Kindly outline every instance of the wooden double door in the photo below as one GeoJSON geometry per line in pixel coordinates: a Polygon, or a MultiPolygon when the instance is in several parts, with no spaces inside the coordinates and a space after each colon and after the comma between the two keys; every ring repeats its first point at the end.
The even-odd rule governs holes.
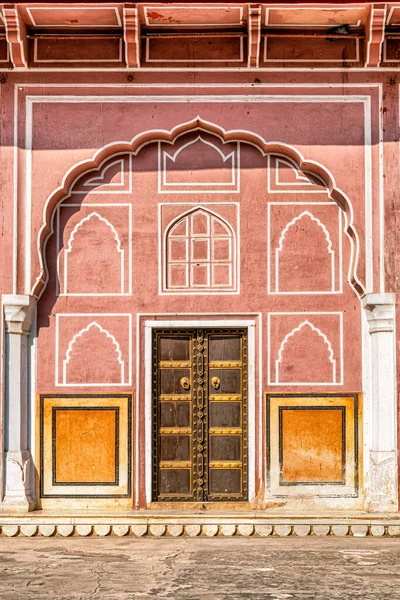
{"type": "Polygon", "coordinates": [[[247,420],[247,329],[209,329],[192,328],[183,330],[154,330],[153,337],[153,501],[190,501],[194,502],[247,500],[247,469],[248,465],[247,420]]]}

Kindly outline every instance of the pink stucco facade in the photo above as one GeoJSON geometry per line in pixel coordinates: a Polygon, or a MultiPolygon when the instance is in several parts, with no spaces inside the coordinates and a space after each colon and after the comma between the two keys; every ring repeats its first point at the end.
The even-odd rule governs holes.
{"type": "MultiPolygon", "coordinates": [[[[3,9],[6,51],[1,89],[1,190],[0,287],[3,303],[3,384],[4,506],[64,510],[85,508],[163,510],[151,490],[158,468],[191,468],[191,459],[176,456],[158,466],[154,463],[158,436],[193,434],[178,424],[155,433],[156,402],[167,401],[156,379],[164,368],[191,368],[188,362],[154,363],[152,335],[161,330],[180,335],[192,331],[245,331],[247,349],[241,360],[242,426],[213,428],[221,435],[242,435],[242,459],[225,458],[214,468],[244,468],[249,485],[241,510],[305,509],[312,512],[335,510],[396,512],[397,508],[397,442],[396,331],[398,280],[397,190],[399,183],[399,96],[396,28],[399,9],[393,5],[302,6],[298,5],[139,5],[100,4],[83,6],[25,4],[3,9]],[[55,410],[106,410],[111,397],[128,397],[129,411],[120,413],[115,454],[116,483],[89,479],[60,479],[68,453],[79,454],[75,429],[56,429],[55,410]],[[29,452],[29,485],[12,479],[6,456],[18,451],[23,469],[29,452]],[[11,35],[11,9],[19,32],[28,31],[25,44],[11,35]],[[329,28],[347,26],[347,33],[331,41],[329,28]],[[103,29],[110,33],[106,39],[89,39],[103,29]],[[26,349],[15,340],[26,336],[26,349]]],[[[99,433],[85,423],[94,441],[87,460],[106,464],[99,433]]],[[[208,368],[240,368],[225,360],[208,368]]],[[[239,399],[237,389],[224,395],[225,402],[239,399]]],[[[206,419],[207,436],[217,435],[206,419]]]]}

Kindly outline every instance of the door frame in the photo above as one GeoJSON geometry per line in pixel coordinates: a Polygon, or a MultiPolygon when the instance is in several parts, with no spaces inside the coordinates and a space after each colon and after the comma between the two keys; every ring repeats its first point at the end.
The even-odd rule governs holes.
{"type": "Polygon", "coordinates": [[[221,327],[232,328],[246,328],[248,333],[248,499],[248,503],[255,499],[255,329],[256,321],[247,319],[222,319],[214,320],[198,319],[187,320],[146,320],[144,324],[145,330],[145,350],[144,354],[145,366],[145,478],[146,504],[152,503],[152,408],[153,404],[152,391],[152,366],[153,362],[152,351],[152,339],[153,329],[171,329],[200,328],[204,329],[221,327]]]}

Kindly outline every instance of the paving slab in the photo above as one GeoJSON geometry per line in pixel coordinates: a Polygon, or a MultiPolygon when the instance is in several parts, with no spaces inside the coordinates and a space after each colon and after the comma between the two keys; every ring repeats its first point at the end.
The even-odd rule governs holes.
{"type": "Polygon", "coordinates": [[[155,600],[354,600],[400,600],[400,538],[336,538],[332,537],[250,538],[239,537],[221,538],[120,538],[113,536],[101,538],[97,537],[47,538],[38,537],[0,538],[0,600],[155,600]]]}

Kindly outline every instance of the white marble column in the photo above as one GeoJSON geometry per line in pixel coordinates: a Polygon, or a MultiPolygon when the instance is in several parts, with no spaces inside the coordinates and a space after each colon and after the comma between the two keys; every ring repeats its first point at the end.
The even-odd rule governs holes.
{"type": "Polygon", "coordinates": [[[12,510],[25,511],[33,510],[34,504],[31,493],[30,484],[31,455],[28,449],[28,338],[36,304],[36,300],[28,295],[3,295],[3,305],[5,329],[5,352],[4,369],[5,391],[5,425],[4,429],[5,445],[4,484],[2,507],[12,510]]]}
{"type": "Polygon", "coordinates": [[[367,490],[366,504],[369,511],[396,511],[398,506],[397,422],[396,375],[395,294],[367,294],[363,300],[363,305],[366,312],[370,335],[371,371],[370,426],[370,449],[369,456],[364,457],[368,465],[366,486],[367,490]]]}

